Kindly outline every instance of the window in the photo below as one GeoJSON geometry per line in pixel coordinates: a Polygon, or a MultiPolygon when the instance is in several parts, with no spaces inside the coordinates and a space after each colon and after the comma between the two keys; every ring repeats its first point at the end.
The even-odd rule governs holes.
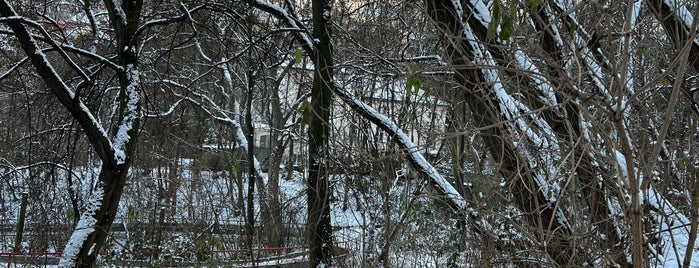
{"type": "Polygon", "coordinates": [[[267,148],[268,146],[268,135],[261,135],[260,137],[259,144],[259,148],[267,148]]]}

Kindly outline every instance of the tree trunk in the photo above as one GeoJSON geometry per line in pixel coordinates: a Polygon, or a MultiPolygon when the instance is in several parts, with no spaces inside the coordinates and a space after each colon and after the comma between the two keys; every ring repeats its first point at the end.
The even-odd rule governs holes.
{"type": "MultiPolygon", "coordinates": [[[[286,230],[283,224],[283,220],[282,216],[284,212],[280,201],[279,182],[279,178],[281,171],[281,164],[285,147],[280,130],[284,128],[285,121],[281,111],[281,105],[279,97],[279,83],[272,90],[270,101],[271,111],[271,123],[269,139],[268,172],[269,176],[267,186],[267,199],[269,203],[270,213],[265,221],[266,234],[270,235],[271,246],[278,247],[283,247],[286,230]]],[[[290,161],[288,164],[293,165],[290,161]]]]}
{"type": "MultiPolygon", "coordinates": [[[[522,141],[516,138],[517,126],[508,125],[507,109],[507,105],[496,90],[494,83],[500,83],[495,76],[498,71],[473,68],[457,69],[457,81],[465,92],[466,101],[473,114],[476,126],[483,129],[482,137],[495,161],[501,164],[500,173],[510,184],[515,201],[525,213],[527,222],[539,230],[537,237],[545,246],[544,251],[559,265],[565,266],[582,263],[570,238],[572,231],[561,211],[542,189],[546,189],[548,185],[539,185],[541,179],[534,169],[532,158],[536,155],[527,155],[521,145],[522,141]]],[[[499,50],[489,51],[487,47],[482,47],[478,36],[485,36],[487,25],[468,25],[473,21],[481,23],[478,19],[483,14],[473,14],[471,7],[463,8],[463,15],[451,2],[435,1],[427,1],[427,11],[435,23],[438,30],[446,36],[448,53],[453,66],[468,66],[478,62],[488,60],[492,52],[493,57],[502,56],[499,50]],[[464,18],[470,18],[470,22],[464,22],[464,18]]]]}
{"type": "MultiPolygon", "coordinates": [[[[537,31],[541,33],[540,43],[543,48],[542,52],[546,57],[548,70],[554,79],[550,79],[553,87],[558,89],[555,95],[557,103],[562,103],[563,112],[557,112],[551,108],[544,110],[544,118],[553,128],[560,142],[567,145],[573,152],[570,162],[574,164],[577,179],[583,193],[583,197],[587,203],[592,221],[601,233],[607,237],[605,241],[606,247],[610,249],[611,258],[619,265],[630,266],[624,254],[624,242],[610,218],[610,213],[605,192],[605,182],[610,176],[593,165],[593,160],[586,145],[588,141],[580,143],[577,141],[584,139],[583,132],[583,120],[576,103],[567,101],[566,98],[577,95],[575,86],[567,83],[567,75],[561,66],[565,66],[562,44],[557,44],[556,40],[560,38],[550,19],[555,14],[550,14],[550,9],[547,2],[543,2],[536,10],[529,10],[537,31]]],[[[533,106],[536,109],[545,107],[533,106]]]]}
{"type": "Polygon", "coordinates": [[[23,191],[20,206],[19,217],[18,219],[15,240],[13,249],[13,253],[21,253],[22,243],[24,228],[26,217],[26,209],[28,201],[28,193],[23,191]]]}
{"type": "Polygon", "coordinates": [[[255,71],[250,71],[247,76],[248,80],[248,84],[246,100],[246,116],[245,120],[247,132],[246,134],[247,142],[247,161],[248,167],[247,196],[246,219],[247,244],[246,244],[251,262],[253,267],[257,267],[253,250],[254,246],[255,226],[255,217],[254,204],[256,176],[256,170],[254,164],[254,129],[252,119],[252,101],[255,78],[255,71]]]}
{"type": "Polygon", "coordinates": [[[311,97],[311,104],[312,120],[309,127],[308,134],[309,172],[307,180],[308,214],[309,255],[310,267],[316,267],[320,265],[333,265],[333,250],[332,231],[330,215],[330,191],[328,183],[329,176],[328,167],[328,154],[329,118],[332,101],[330,87],[333,80],[333,59],[331,43],[331,26],[330,22],[331,8],[329,0],[312,0],[313,26],[313,35],[315,39],[315,67],[311,97]]]}
{"type": "MultiPolygon", "coordinates": [[[[693,67],[695,71],[699,71],[699,42],[696,38],[696,27],[694,32],[689,28],[693,25],[687,25],[683,18],[678,15],[678,9],[684,6],[669,6],[669,3],[673,3],[676,1],[650,0],[645,0],[645,2],[657,19],[663,26],[669,37],[673,40],[676,47],[680,50],[687,42],[691,42],[688,57],[688,65],[693,67]]],[[[690,11],[686,11],[690,14],[681,14],[684,15],[691,15],[690,11]]],[[[693,23],[691,20],[687,23],[693,23]]]]}
{"type": "MultiPolygon", "coordinates": [[[[105,1],[117,43],[117,63],[123,68],[118,71],[120,89],[118,100],[116,129],[111,133],[116,136],[112,142],[93,115],[80,100],[79,90],[73,91],[55,71],[52,64],[38,47],[34,39],[23,25],[18,21],[8,21],[7,23],[40,76],[62,105],[68,110],[84,131],[102,163],[97,184],[93,188],[77,226],[66,246],[60,265],[72,267],[93,267],[98,253],[104,244],[108,233],[117,211],[119,202],[126,180],[140,122],[140,103],[137,85],[139,77],[137,59],[134,46],[136,41],[135,34],[139,24],[142,1],[124,1],[123,6],[116,7],[115,2],[105,1]]],[[[0,1],[0,14],[4,17],[18,16],[7,1],[0,1]]],[[[83,85],[90,85],[89,79],[84,73],[80,73],[83,79],[83,85]]],[[[79,68],[73,68],[79,72],[79,68]]]]}

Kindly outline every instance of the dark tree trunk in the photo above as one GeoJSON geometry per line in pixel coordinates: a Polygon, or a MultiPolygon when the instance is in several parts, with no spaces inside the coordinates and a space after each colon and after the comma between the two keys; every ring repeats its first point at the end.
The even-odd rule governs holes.
{"type": "Polygon", "coordinates": [[[255,72],[251,71],[248,75],[248,84],[246,100],[246,127],[247,131],[246,135],[247,143],[247,161],[248,167],[247,198],[246,217],[247,245],[249,256],[253,267],[256,267],[255,256],[253,251],[254,245],[255,228],[254,199],[255,195],[256,171],[254,164],[254,129],[252,119],[252,101],[255,78],[255,72]]]}
{"type": "MultiPolygon", "coordinates": [[[[70,89],[56,73],[51,63],[38,48],[33,38],[21,22],[11,20],[6,22],[40,76],[62,105],[66,108],[81,127],[102,162],[102,167],[95,190],[89,198],[96,203],[84,210],[82,217],[95,222],[83,227],[95,229],[79,241],[70,241],[78,244],[68,244],[78,252],[68,263],[76,267],[93,267],[97,256],[104,244],[117,211],[119,202],[126,180],[140,122],[140,101],[127,92],[136,90],[133,86],[133,75],[130,70],[136,70],[138,65],[134,47],[137,41],[135,34],[139,23],[142,1],[124,1],[122,7],[118,9],[114,7],[114,2],[105,1],[117,44],[117,63],[124,69],[118,72],[120,86],[118,114],[116,126],[121,126],[128,119],[129,127],[125,129],[128,136],[118,148],[123,154],[118,155],[112,143],[79,98],[79,90],[70,89]],[[126,16],[119,16],[116,12],[123,12],[126,16]],[[129,107],[129,103],[136,107],[129,107]]],[[[7,1],[0,1],[0,15],[4,17],[18,16],[7,1]]],[[[83,84],[89,86],[89,78],[82,74],[83,84]]]]}
{"type": "Polygon", "coordinates": [[[104,188],[104,196],[100,207],[93,217],[98,220],[95,227],[95,231],[90,234],[81,246],[75,262],[76,267],[94,267],[96,262],[97,257],[106,240],[117,211],[119,202],[125,183],[129,167],[129,163],[124,164],[111,167],[105,167],[104,164],[99,177],[99,184],[102,184],[104,188]]]}
{"type": "Polygon", "coordinates": [[[330,88],[333,75],[333,60],[331,42],[330,19],[331,9],[329,0],[312,0],[313,34],[315,41],[315,68],[311,100],[312,120],[308,129],[309,150],[309,174],[307,180],[308,212],[308,227],[310,259],[310,267],[316,267],[321,264],[331,265],[333,260],[333,252],[332,231],[330,217],[330,210],[327,160],[328,155],[329,118],[332,101],[330,88]]]}

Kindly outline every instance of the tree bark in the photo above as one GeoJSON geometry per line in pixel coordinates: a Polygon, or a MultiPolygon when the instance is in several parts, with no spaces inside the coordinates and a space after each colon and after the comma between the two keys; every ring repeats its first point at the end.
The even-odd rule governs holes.
{"type": "MultiPolygon", "coordinates": [[[[283,208],[280,200],[279,181],[282,159],[284,155],[285,145],[281,139],[283,135],[281,131],[284,127],[285,121],[281,111],[281,106],[279,94],[279,83],[276,83],[271,93],[270,104],[271,108],[270,119],[271,122],[269,140],[268,171],[269,176],[267,186],[268,193],[267,198],[270,210],[268,217],[265,221],[266,234],[271,235],[271,246],[278,247],[283,246],[285,238],[286,230],[283,224],[283,208]]],[[[290,167],[293,163],[289,162],[288,164],[290,167]]]]}
{"type": "Polygon", "coordinates": [[[330,87],[333,80],[333,60],[331,40],[331,8],[329,0],[313,0],[312,4],[314,48],[315,67],[311,97],[311,105],[312,119],[310,123],[308,132],[309,172],[307,180],[309,250],[310,267],[317,267],[321,265],[333,266],[333,250],[332,229],[330,215],[330,198],[328,160],[328,137],[330,132],[329,119],[332,102],[332,93],[330,87]]]}
{"type": "Polygon", "coordinates": [[[247,155],[246,157],[248,166],[247,196],[246,217],[246,223],[247,241],[246,245],[252,265],[252,267],[257,267],[253,250],[254,246],[255,226],[255,215],[254,204],[256,176],[254,149],[254,128],[252,120],[252,104],[253,90],[255,82],[255,70],[249,72],[247,76],[248,80],[248,87],[246,93],[246,116],[245,120],[247,132],[246,134],[247,144],[248,145],[246,149],[247,155]]]}

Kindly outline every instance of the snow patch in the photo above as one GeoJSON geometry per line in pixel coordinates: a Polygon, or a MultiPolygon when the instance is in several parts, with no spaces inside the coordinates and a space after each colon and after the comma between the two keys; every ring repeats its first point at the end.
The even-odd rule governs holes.
{"type": "Polygon", "coordinates": [[[651,208],[651,216],[658,226],[654,226],[653,231],[660,239],[659,245],[661,250],[655,264],[656,267],[681,267],[688,249],[691,249],[692,259],[690,267],[699,267],[699,254],[697,254],[697,245],[695,240],[694,245],[689,245],[689,237],[691,221],[667,200],[663,198],[661,194],[656,192],[653,188],[649,188],[646,193],[648,202],[651,208]]]}

